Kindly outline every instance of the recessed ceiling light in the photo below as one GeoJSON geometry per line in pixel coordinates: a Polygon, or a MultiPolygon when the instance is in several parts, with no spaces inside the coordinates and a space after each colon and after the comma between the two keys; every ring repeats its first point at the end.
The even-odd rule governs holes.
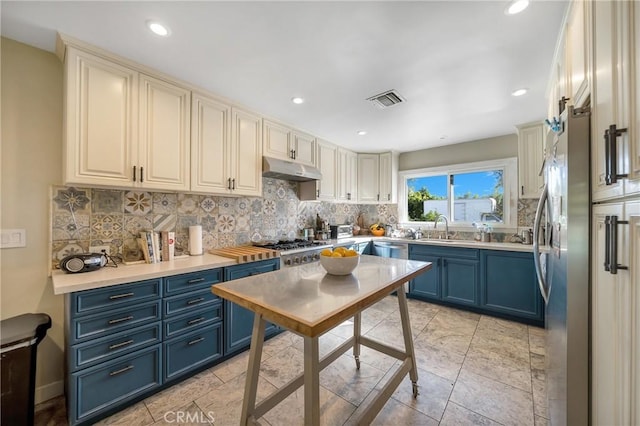
{"type": "Polygon", "coordinates": [[[367,132],[363,130],[361,130],[357,132],[358,135],[363,136],[367,134],[367,132]]]}
{"type": "Polygon", "coordinates": [[[514,0],[509,3],[505,10],[505,14],[510,15],[518,14],[527,8],[529,4],[529,0],[514,0]]]}
{"type": "Polygon", "coordinates": [[[521,88],[516,90],[515,90],[510,94],[515,97],[521,96],[527,93],[528,89],[526,88],[521,88]]]}
{"type": "Polygon", "coordinates": [[[170,31],[169,28],[162,24],[156,21],[147,21],[147,25],[150,30],[157,35],[165,37],[170,35],[170,31]]]}
{"type": "Polygon", "coordinates": [[[294,104],[300,104],[304,103],[304,99],[300,97],[294,97],[291,99],[294,104]]]}

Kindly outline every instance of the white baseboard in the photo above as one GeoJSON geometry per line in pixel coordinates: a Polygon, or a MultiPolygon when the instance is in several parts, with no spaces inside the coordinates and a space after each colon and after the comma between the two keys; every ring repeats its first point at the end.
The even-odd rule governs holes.
{"type": "Polygon", "coordinates": [[[38,387],[35,390],[34,399],[36,404],[43,402],[63,394],[64,392],[64,382],[65,381],[61,380],[38,387]]]}

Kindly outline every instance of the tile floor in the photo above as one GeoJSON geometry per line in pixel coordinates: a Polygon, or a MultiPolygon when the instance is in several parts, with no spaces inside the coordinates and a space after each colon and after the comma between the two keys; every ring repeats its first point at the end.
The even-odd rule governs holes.
{"type": "MultiPolygon", "coordinates": [[[[539,328],[413,300],[408,300],[419,373],[419,396],[413,400],[411,383],[407,377],[374,421],[374,425],[549,425],[545,396],[544,345],[545,331],[539,328]]],[[[130,407],[98,423],[102,425],[198,424],[237,425],[239,421],[248,356],[248,351],[130,407]]],[[[361,355],[362,366],[358,372],[350,351],[321,372],[321,424],[326,425],[355,425],[361,410],[376,394],[390,376],[396,360],[363,347],[361,355]]],[[[257,399],[262,399],[302,371],[303,361],[302,338],[286,331],[265,343],[257,399]]],[[[396,298],[390,296],[362,313],[362,334],[403,348],[401,325],[396,298]]],[[[263,425],[303,425],[303,390],[299,389],[258,421],[263,425]]],[[[36,425],[65,425],[64,399],[60,397],[36,406],[36,425]]],[[[320,338],[321,355],[337,346],[352,334],[352,323],[348,321],[320,338]]]]}

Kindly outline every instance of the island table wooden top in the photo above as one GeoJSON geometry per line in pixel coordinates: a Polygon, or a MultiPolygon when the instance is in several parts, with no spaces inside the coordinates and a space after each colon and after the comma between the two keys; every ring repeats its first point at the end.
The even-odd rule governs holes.
{"type": "Polygon", "coordinates": [[[265,319],[308,337],[314,337],[322,334],[380,300],[416,276],[431,269],[431,263],[418,261],[362,255],[359,264],[352,274],[344,276],[328,275],[319,262],[281,269],[276,271],[212,285],[212,293],[262,315],[265,319]]]}

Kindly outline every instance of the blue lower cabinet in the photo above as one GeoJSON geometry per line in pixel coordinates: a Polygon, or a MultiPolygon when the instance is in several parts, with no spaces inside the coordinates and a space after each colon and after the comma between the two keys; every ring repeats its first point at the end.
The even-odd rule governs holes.
{"type": "Polygon", "coordinates": [[[169,381],[190,372],[195,369],[216,359],[222,357],[223,353],[222,336],[222,323],[218,322],[217,324],[201,328],[195,331],[169,340],[164,343],[164,381],[169,381]]]}
{"type": "Polygon", "coordinates": [[[159,344],[118,358],[112,361],[82,370],[76,373],[71,374],[69,386],[71,395],[75,395],[75,398],[69,398],[69,415],[71,423],[81,422],[108,410],[119,404],[123,403],[162,384],[162,370],[161,363],[162,345],[159,344]]]}
{"type": "Polygon", "coordinates": [[[473,260],[456,258],[441,258],[442,268],[442,300],[460,304],[476,306],[479,300],[479,264],[477,260],[473,260]]]}
{"type": "MultiPolygon", "coordinates": [[[[240,351],[250,346],[252,332],[254,319],[254,313],[246,309],[225,299],[224,306],[224,356],[240,351]]],[[[224,280],[229,281],[246,277],[274,271],[280,269],[280,258],[262,261],[225,267],[224,274],[224,280]]],[[[267,323],[265,330],[265,338],[278,332],[281,329],[273,323],[267,323]]]]}
{"type": "Polygon", "coordinates": [[[501,251],[483,250],[481,254],[481,306],[486,310],[511,316],[533,320],[533,324],[544,325],[544,304],[537,285],[532,253],[510,252],[501,251]]]}
{"type": "Polygon", "coordinates": [[[417,260],[432,263],[432,268],[428,271],[416,277],[409,282],[409,295],[427,299],[437,300],[441,300],[441,289],[440,270],[441,258],[439,257],[420,253],[418,254],[409,255],[411,260],[417,260]]]}

